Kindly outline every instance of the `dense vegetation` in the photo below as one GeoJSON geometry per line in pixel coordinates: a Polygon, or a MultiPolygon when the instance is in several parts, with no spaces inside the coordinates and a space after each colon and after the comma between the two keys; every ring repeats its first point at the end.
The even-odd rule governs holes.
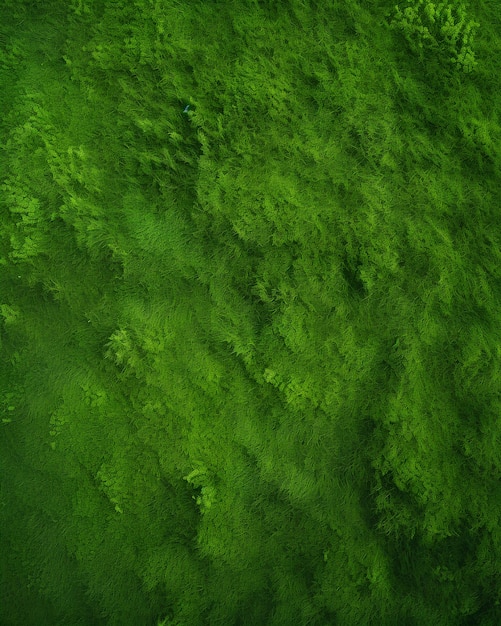
{"type": "Polygon", "coordinates": [[[0,36],[0,290],[1,626],[17,626],[392,625],[495,625],[501,623],[501,216],[501,15],[497,1],[439,3],[349,0],[198,0],[2,0],[0,36]]]}

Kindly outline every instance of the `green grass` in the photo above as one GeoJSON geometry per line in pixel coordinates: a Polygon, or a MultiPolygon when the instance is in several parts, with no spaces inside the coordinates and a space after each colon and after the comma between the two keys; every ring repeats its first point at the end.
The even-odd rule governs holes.
{"type": "Polygon", "coordinates": [[[0,33],[0,272],[1,554],[1,625],[261,625],[494,626],[501,622],[501,489],[500,375],[501,239],[499,204],[501,153],[500,15],[494,3],[438,3],[434,23],[430,3],[271,1],[206,2],[76,0],[43,2],[3,0],[0,33]]]}

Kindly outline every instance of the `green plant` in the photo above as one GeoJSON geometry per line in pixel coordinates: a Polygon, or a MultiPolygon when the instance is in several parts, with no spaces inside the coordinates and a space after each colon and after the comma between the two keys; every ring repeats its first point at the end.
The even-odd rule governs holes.
{"type": "Polygon", "coordinates": [[[448,61],[467,73],[472,71],[477,64],[472,46],[473,40],[473,31],[481,25],[468,18],[466,10],[463,4],[452,5],[445,2],[436,4],[422,0],[414,0],[411,4],[402,10],[399,6],[395,6],[394,18],[389,25],[392,30],[400,30],[403,34],[413,52],[419,55],[421,62],[426,51],[431,51],[438,55],[441,61],[448,61]]]}
{"type": "Polygon", "coordinates": [[[200,496],[193,496],[193,498],[200,507],[202,512],[206,512],[212,505],[216,496],[216,489],[214,485],[208,469],[203,463],[199,462],[197,467],[189,474],[182,478],[185,480],[195,488],[200,488],[200,496]]]}

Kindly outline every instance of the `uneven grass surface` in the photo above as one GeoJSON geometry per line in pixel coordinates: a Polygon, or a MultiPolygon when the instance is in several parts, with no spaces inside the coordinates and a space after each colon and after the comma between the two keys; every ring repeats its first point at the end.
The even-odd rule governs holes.
{"type": "Polygon", "coordinates": [[[494,626],[501,623],[501,207],[501,15],[498,2],[451,3],[311,0],[197,0],[2,0],[0,7],[0,290],[1,626],[450,626],[494,626]]]}

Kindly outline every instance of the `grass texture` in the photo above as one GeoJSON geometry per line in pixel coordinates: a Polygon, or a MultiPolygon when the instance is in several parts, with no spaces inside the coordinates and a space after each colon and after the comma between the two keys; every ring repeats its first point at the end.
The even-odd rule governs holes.
{"type": "Polygon", "coordinates": [[[0,292],[1,626],[494,626],[501,623],[501,16],[497,2],[479,2],[268,0],[2,0],[0,11],[0,292]]]}

